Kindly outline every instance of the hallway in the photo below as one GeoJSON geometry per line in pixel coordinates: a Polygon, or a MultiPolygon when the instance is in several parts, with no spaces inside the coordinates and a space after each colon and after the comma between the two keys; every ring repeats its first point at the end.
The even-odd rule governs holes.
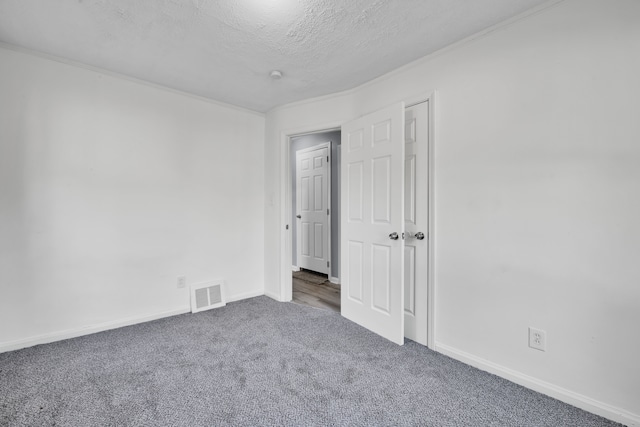
{"type": "Polygon", "coordinates": [[[322,309],[340,312],[340,285],[334,284],[328,281],[328,276],[307,270],[302,270],[298,272],[293,272],[293,302],[322,309]]]}

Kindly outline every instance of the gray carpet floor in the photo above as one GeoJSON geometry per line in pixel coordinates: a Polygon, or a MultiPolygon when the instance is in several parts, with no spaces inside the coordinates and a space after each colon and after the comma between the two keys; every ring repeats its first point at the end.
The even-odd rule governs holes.
{"type": "Polygon", "coordinates": [[[464,426],[612,426],[617,424],[453,360],[409,341],[405,346],[397,346],[344,319],[337,313],[289,303],[279,303],[265,297],[258,297],[202,313],[183,315],[17,351],[0,354],[0,426],[212,426],[216,425],[373,426],[377,425],[464,426]]]}

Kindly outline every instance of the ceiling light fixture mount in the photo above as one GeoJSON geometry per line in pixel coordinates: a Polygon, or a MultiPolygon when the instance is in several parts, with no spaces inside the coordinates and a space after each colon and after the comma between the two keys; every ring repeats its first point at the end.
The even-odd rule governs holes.
{"type": "Polygon", "coordinates": [[[277,80],[281,79],[283,77],[283,73],[281,71],[277,70],[273,70],[272,72],[271,70],[270,76],[272,79],[277,80]]]}

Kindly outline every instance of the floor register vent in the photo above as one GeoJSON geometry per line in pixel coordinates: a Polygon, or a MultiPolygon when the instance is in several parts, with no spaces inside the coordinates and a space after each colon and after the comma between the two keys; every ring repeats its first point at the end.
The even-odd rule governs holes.
{"type": "Polygon", "coordinates": [[[224,280],[217,280],[211,282],[196,284],[191,286],[191,312],[196,313],[202,311],[227,305],[226,304],[224,289],[224,280]]]}

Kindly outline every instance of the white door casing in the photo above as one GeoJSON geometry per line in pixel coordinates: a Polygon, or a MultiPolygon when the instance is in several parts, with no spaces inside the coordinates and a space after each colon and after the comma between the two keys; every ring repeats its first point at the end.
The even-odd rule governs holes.
{"type": "Polygon", "coordinates": [[[405,228],[404,267],[404,282],[405,288],[404,299],[405,337],[423,345],[427,346],[428,300],[428,226],[429,222],[428,207],[429,194],[428,171],[429,105],[428,101],[406,108],[405,113],[405,166],[404,191],[405,199],[404,222],[405,228]]]}
{"type": "Polygon", "coordinates": [[[296,153],[296,203],[297,225],[296,241],[297,247],[297,263],[298,267],[326,274],[330,273],[329,262],[330,258],[329,237],[330,181],[329,166],[330,146],[328,142],[308,149],[300,150],[296,153]]]}
{"type": "Polygon", "coordinates": [[[404,242],[402,238],[404,219],[404,103],[398,103],[345,124],[342,128],[343,149],[341,167],[341,312],[343,316],[380,335],[400,345],[404,344],[404,242]],[[391,233],[397,233],[397,240],[390,239],[391,233]]]}

